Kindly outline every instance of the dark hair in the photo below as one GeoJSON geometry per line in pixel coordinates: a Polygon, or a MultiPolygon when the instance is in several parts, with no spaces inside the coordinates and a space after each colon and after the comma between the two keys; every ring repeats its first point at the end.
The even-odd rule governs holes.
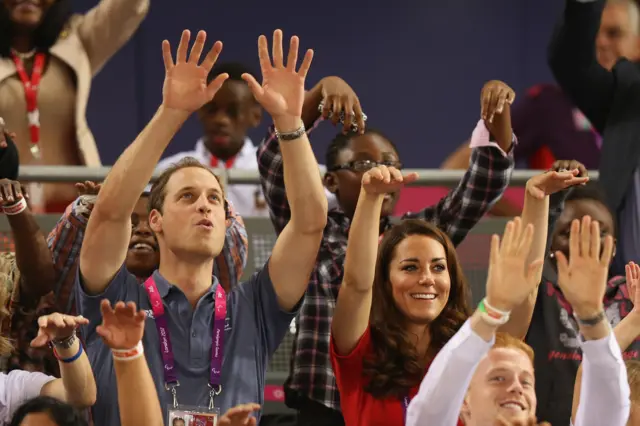
{"type": "MultiPolygon", "coordinates": [[[[349,132],[347,133],[338,133],[330,143],[326,153],[325,164],[328,170],[330,170],[337,165],[337,159],[340,152],[344,149],[348,147],[351,139],[361,134],[353,132],[349,132]]],[[[369,128],[366,128],[364,135],[371,134],[376,135],[386,140],[398,154],[398,150],[396,146],[388,137],[378,130],[369,128]]]]}
{"type": "MultiPolygon", "coordinates": [[[[163,211],[163,207],[166,195],[166,185],[173,174],[179,170],[186,168],[200,168],[209,171],[218,181],[224,193],[224,189],[218,176],[213,173],[209,168],[193,157],[185,157],[173,164],[161,173],[158,179],[153,185],[149,194],[148,211],[149,213],[154,210],[158,210],[161,214],[163,211]]],[[[225,198],[225,211],[228,212],[226,200],[225,198]]]]}
{"type": "Polygon", "coordinates": [[[88,426],[88,424],[80,412],[70,405],[51,397],[43,396],[39,396],[26,402],[20,406],[14,414],[8,426],[19,426],[29,414],[38,413],[45,413],[49,415],[51,419],[55,422],[57,426],[88,426]]]}
{"type": "Polygon", "coordinates": [[[601,186],[598,182],[588,182],[587,184],[573,187],[569,190],[565,199],[565,203],[573,201],[580,201],[584,200],[589,201],[593,201],[602,204],[607,210],[610,213],[613,220],[614,228],[614,233],[617,228],[616,217],[608,206],[606,194],[601,186]]]}
{"type": "Polygon", "coordinates": [[[403,221],[386,232],[379,248],[377,260],[370,320],[370,325],[373,354],[365,358],[363,373],[368,380],[365,390],[377,398],[395,397],[400,398],[405,397],[411,388],[420,384],[426,369],[437,353],[459,329],[470,315],[468,288],[454,245],[446,234],[431,223],[418,219],[409,219],[403,221]],[[406,238],[413,235],[422,235],[433,239],[443,245],[451,283],[449,298],[443,310],[429,326],[431,337],[427,366],[419,358],[413,342],[406,337],[405,329],[406,321],[405,316],[394,302],[390,280],[390,264],[397,246],[406,238]]]}
{"type": "MultiPolygon", "coordinates": [[[[43,52],[48,51],[50,47],[54,45],[67,24],[73,13],[71,0],[55,0],[53,4],[45,11],[42,21],[33,33],[33,42],[37,51],[43,52]]],[[[0,7],[0,57],[11,57],[11,40],[15,29],[14,24],[10,17],[8,9],[2,4],[0,7]]]]}
{"type": "Polygon", "coordinates": [[[225,73],[229,75],[229,80],[236,81],[244,81],[242,78],[242,74],[248,74],[254,77],[258,81],[260,81],[256,74],[247,66],[241,63],[233,62],[228,62],[226,63],[222,63],[215,65],[208,75],[208,84],[219,75],[225,73]]]}

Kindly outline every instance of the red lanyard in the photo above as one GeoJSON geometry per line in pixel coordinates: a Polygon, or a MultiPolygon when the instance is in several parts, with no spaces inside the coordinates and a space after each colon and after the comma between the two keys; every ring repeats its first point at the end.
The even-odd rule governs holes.
{"type": "Polygon", "coordinates": [[[40,123],[39,112],[37,104],[37,96],[39,85],[45,62],[45,53],[37,53],[35,56],[31,78],[29,79],[21,58],[14,54],[12,56],[14,62],[19,76],[23,84],[27,108],[27,113],[29,125],[31,142],[31,152],[35,158],[40,158],[40,152],[39,146],[40,138],[40,123]]]}
{"type": "MultiPolygon", "coordinates": [[[[236,158],[236,156],[234,156],[225,161],[224,162],[224,166],[227,170],[228,169],[232,168],[235,162],[236,158]]],[[[217,168],[220,160],[216,157],[212,155],[211,156],[210,163],[210,167],[212,167],[217,168]]]]}

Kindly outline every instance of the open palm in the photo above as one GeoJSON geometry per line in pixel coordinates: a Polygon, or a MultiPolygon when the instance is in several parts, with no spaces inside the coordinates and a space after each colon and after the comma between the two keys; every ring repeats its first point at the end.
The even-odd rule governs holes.
{"type": "Polygon", "coordinates": [[[569,260],[560,252],[556,253],[558,276],[558,284],[567,300],[575,310],[579,306],[596,306],[602,303],[604,297],[610,261],[612,257],[613,247],[613,238],[609,235],[605,237],[604,247],[602,249],[599,222],[591,220],[590,216],[584,216],[581,223],[577,219],[572,222],[569,243],[569,260]]]}
{"type": "Polygon", "coordinates": [[[167,40],[163,41],[162,48],[166,74],[163,89],[163,103],[165,107],[190,113],[197,110],[203,105],[211,100],[229,75],[224,73],[215,78],[211,83],[207,84],[208,75],[216,61],[222,49],[222,43],[217,41],[200,65],[199,63],[206,39],[206,34],[203,30],[199,32],[190,53],[187,58],[190,36],[189,30],[184,30],[178,47],[175,64],[172,57],[170,44],[167,40]]]}
{"type": "Polygon", "coordinates": [[[487,299],[490,304],[500,310],[509,311],[525,301],[535,288],[537,284],[537,273],[543,262],[541,258],[526,266],[527,260],[533,239],[534,225],[523,226],[521,218],[517,217],[512,221],[507,222],[501,243],[498,236],[494,235],[491,242],[490,260],[487,281],[487,299]]]}
{"type": "Polygon", "coordinates": [[[245,74],[241,77],[248,83],[256,99],[273,118],[283,116],[300,117],[304,100],[304,83],[313,58],[313,50],[307,50],[300,68],[296,72],[299,44],[298,36],[293,36],[290,41],[287,63],[284,63],[284,56],[282,43],[283,35],[281,30],[275,30],[273,36],[272,61],[269,55],[267,38],[262,34],[258,40],[258,51],[263,82],[261,86],[250,74],[245,74]]]}
{"type": "Polygon", "coordinates": [[[119,350],[124,350],[133,348],[140,342],[144,333],[144,322],[146,315],[144,311],[137,311],[135,303],[129,301],[125,306],[125,302],[117,302],[114,310],[111,306],[109,300],[103,300],[100,306],[103,318],[102,324],[97,327],[97,332],[109,348],[119,350]]]}

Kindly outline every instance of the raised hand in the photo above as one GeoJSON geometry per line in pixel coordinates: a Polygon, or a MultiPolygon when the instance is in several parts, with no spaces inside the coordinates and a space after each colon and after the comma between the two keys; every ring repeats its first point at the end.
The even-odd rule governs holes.
{"type": "Polygon", "coordinates": [[[490,123],[492,123],[496,114],[499,115],[503,113],[506,104],[511,105],[514,101],[516,96],[514,91],[504,82],[496,80],[492,80],[485,84],[481,92],[481,115],[482,119],[490,123]]]}
{"type": "Polygon", "coordinates": [[[582,164],[574,160],[570,161],[556,161],[551,170],[535,176],[528,180],[526,186],[527,193],[538,199],[542,199],[546,196],[576,185],[583,185],[587,183],[589,179],[587,170],[582,164]]]}
{"type": "Polygon", "coordinates": [[[571,305],[578,316],[587,318],[602,312],[608,272],[613,250],[613,239],[611,235],[607,235],[602,246],[599,223],[588,216],[584,216],[581,223],[578,219],[572,221],[569,242],[569,260],[560,251],[556,252],[558,275],[558,284],[567,300],[571,305]]]}
{"type": "Polygon", "coordinates": [[[223,73],[216,77],[211,83],[207,84],[208,75],[217,60],[222,48],[222,43],[218,40],[211,49],[200,65],[199,63],[206,39],[206,34],[203,30],[198,33],[191,51],[187,57],[190,38],[190,31],[184,30],[178,47],[176,59],[174,63],[169,42],[165,39],[162,44],[162,48],[166,74],[163,89],[163,105],[167,108],[178,110],[190,113],[198,109],[203,105],[211,100],[227,78],[229,74],[223,73]]]}
{"type": "Polygon", "coordinates": [[[634,262],[629,262],[625,267],[627,290],[628,288],[629,297],[633,304],[633,312],[640,313],[640,266],[634,262]]]}
{"type": "Polygon", "coordinates": [[[24,189],[19,182],[6,179],[0,179],[0,206],[4,207],[12,205],[16,203],[22,199],[28,200],[28,195],[24,189]]]}
{"type": "Polygon", "coordinates": [[[218,426],[256,426],[256,418],[251,416],[251,414],[260,409],[260,404],[249,403],[247,404],[240,404],[228,410],[222,415],[218,421],[218,426]]]}
{"type": "Polygon", "coordinates": [[[313,58],[313,50],[307,50],[299,70],[296,72],[299,44],[298,36],[291,37],[286,65],[284,62],[282,40],[283,36],[282,31],[278,29],[273,33],[272,61],[269,55],[267,38],[262,34],[258,40],[258,51],[262,76],[262,86],[250,74],[243,74],[242,78],[247,82],[255,98],[275,120],[283,117],[297,119],[301,117],[304,100],[304,83],[313,58]]]}
{"type": "Polygon", "coordinates": [[[79,196],[86,195],[97,195],[101,188],[101,184],[90,181],[83,182],[79,182],[74,185],[77,190],[79,196]]]}
{"type": "Polygon", "coordinates": [[[330,119],[335,126],[340,122],[342,116],[344,117],[343,126],[343,134],[355,129],[362,134],[365,129],[365,117],[361,107],[360,102],[355,92],[345,81],[338,77],[326,77],[320,81],[322,97],[322,117],[325,119],[330,119]]]}
{"type": "Polygon", "coordinates": [[[112,349],[121,350],[131,349],[136,346],[141,340],[144,333],[144,323],[146,315],[144,311],[138,311],[134,302],[128,302],[125,306],[125,302],[117,302],[114,310],[108,300],[103,300],[100,307],[103,318],[102,324],[97,327],[96,331],[100,335],[107,346],[112,349]]]}
{"type": "Polygon", "coordinates": [[[382,195],[393,192],[404,185],[415,181],[418,176],[415,172],[404,176],[397,168],[380,165],[369,170],[363,174],[362,181],[362,188],[369,194],[373,194],[382,195]]]}
{"type": "Polygon", "coordinates": [[[3,118],[1,116],[0,118],[0,149],[5,148],[8,146],[7,141],[7,137],[11,138],[14,142],[15,143],[16,136],[17,136],[15,132],[11,132],[6,130],[5,126],[5,122],[3,118]]]}
{"type": "Polygon", "coordinates": [[[488,303],[492,306],[503,311],[509,312],[525,301],[539,283],[537,278],[544,259],[538,259],[527,265],[527,260],[533,239],[534,227],[530,224],[524,227],[520,218],[516,217],[513,221],[508,221],[501,241],[499,235],[493,235],[491,242],[490,258],[486,289],[488,303]]]}
{"type": "Polygon", "coordinates": [[[63,340],[71,336],[78,327],[89,323],[88,319],[87,319],[82,316],[75,316],[65,315],[58,313],[53,313],[53,314],[42,316],[38,320],[39,331],[37,335],[31,342],[31,347],[42,347],[55,340],[63,340]]]}

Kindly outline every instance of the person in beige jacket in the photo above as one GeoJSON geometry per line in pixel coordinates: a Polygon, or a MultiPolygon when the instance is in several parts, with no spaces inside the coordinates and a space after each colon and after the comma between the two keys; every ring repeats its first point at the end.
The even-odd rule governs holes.
{"type": "MultiPolygon", "coordinates": [[[[95,140],[86,122],[86,108],[93,78],[105,64],[133,35],[146,15],[150,0],[103,0],[84,15],[72,14],[71,0],[0,0],[0,115],[6,123],[6,127],[17,134],[16,140],[22,164],[100,166],[101,162],[95,140]]],[[[37,187],[44,208],[48,211],[62,211],[76,196],[74,185],[58,184],[46,184],[37,187]]]]}

